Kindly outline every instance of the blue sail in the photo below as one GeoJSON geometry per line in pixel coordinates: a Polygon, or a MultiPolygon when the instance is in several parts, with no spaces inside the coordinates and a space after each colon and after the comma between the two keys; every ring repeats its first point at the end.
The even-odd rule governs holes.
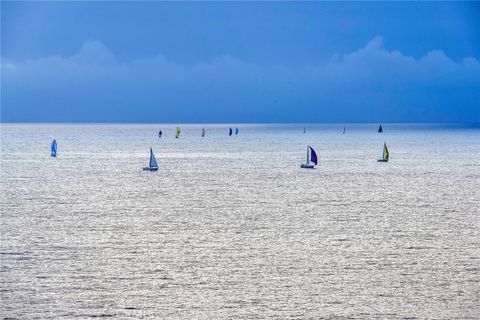
{"type": "Polygon", "coordinates": [[[142,169],[145,171],[158,171],[158,165],[153,152],[152,148],[150,146],[150,155],[149,166],[142,169]]]}
{"type": "Polygon", "coordinates": [[[229,136],[231,136],[233,131],[232,132],[232,128],[230,128],[229,131],[229,136]]]}
{"type": "Polygon", "coordinates": [[[380,125],[378,129],[378,133],[383,133],[383,129],[381,125],[380,125]]]}
{"type": "Polygon", "coordinates": [[[311,156],[311,162],[312,162],[316,165],[317,165],[318,159],[317,160],[317,155],[313,148],[312,147],[308,147],[310,148],[311,156]]]}
{"type": "Polygon", "coordinates": [[[150,157],[149,166],[152,167],[158,167],[158,165],[152,149],[151,147],[150,149],[150,157]]]}
{"type": "Polygon", "coordinates": [[[239,130],[240,129],[236,128],[235,133],[235,135],[238,135],[239,130]]]}
{"type": "Polygon", "coordinates": [[[57,143],[55,139],[54,139],[51,144],[51,155],[52,157],[56,157],[57,153],[57,143]]]}

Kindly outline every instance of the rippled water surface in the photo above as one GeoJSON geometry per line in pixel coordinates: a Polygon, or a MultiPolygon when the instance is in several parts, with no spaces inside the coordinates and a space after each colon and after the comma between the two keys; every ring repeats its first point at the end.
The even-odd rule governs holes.
{"type": "Polygon", "coordinates": [[[303,125],[241,125],[239,135],[228,137],[226,125],[207,125],[205,139],[200,137],[202,126],[184,125],[179,140],[173,138],[175,125],[1,125],[1,226],[0,315],[6,318],[31,319],[89,318],[220,319],[480,319],[480,129],[471,126],[383,124],[384,134],[377,134],[376,124],[347,125],[346,133],[342,135],[343,125],[307,125],[307,133],[302,135],[303,125]],[[315,170],[299,169],[308,143],[316,149],[320,163],[315,170]],[[148,161],[149,146],[155,151],[160,168],[156,173],[141,171],[148,161]],[[384,141],[389,145],[391,160],[387,163],[377,163],[384,141]],[[49,147],[53,137],[58,141],[58,158],[50,158],[49,147]],[[159,128],[165,132],[161,140],[156,136],[159,128]]]}

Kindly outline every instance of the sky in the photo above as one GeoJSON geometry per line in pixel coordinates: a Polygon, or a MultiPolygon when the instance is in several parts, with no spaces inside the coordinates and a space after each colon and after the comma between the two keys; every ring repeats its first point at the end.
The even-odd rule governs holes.
{"type": "Polygon", "coordinates": [[[326,122],[480,122],[480,2],[395,2],[93,2],[29,2],[1,1],[1,122],[132,122],[137,123],[326,122]]]}

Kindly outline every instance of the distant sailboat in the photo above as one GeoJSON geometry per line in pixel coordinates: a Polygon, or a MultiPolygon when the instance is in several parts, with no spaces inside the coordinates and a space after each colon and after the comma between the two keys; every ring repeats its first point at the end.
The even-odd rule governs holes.
{"type": "Polygon", "coordinates": [[[178,126],[176,129],[176,133],[175,138],[178,139],[180,135],[181,130],[180,129],[178,126]]]}
{"type": "Polygon", "coordinates": [[[235,133],[235,135],[238,135],[239,130],[240,129],[236,128],[235,133]]]}
{"type": "Polygon", "coordinates": [[[307,133],[306,132],[306,128],[304,126],[303,130],[303,134],[307,133]]]}
{"type": "Polygon", "coordinates": [[[150,148],[150,157],[149,166],[142,169],[145,171],[157,171],[158,169],[158,165],[151,147],[150,148]]]}
{"type": "Polygon", "coordinates": [[[343,129],[343,134],[345,134],[345,128],[346,130],[345,125],[343,129]]]}
{"type": "Polygon", "coordinates": [[[389,158],[389,153],[386,143],[384,143],[383,153],[382,158],[377,160],[379,162],[388,162],[389,158]]]}
{"type": "Polygon", "coordinates": [[[317,166],[317,161],[318,161],[316,153],[312,147],[308,146],[307,147],[306,162],[305,164],[301,164],[301,168],[306,168],[313,169],[316,164],[317,166]]]}
{"type": "Polygon", "coordinates": [[[231,127],[230,129],[229,127],[229,136],[231,136],[233,132],[231,127]]]}
{"type": "Polygon", "coordinates": [[[202,130],[201,137],[204,137],[205,135],[205,130],[203,127],[202,130]]]}
{"type": "Polygon", "coordinates": [[[378,129],[378,133],[383,133],[383,129],[381,125],[380,125],[378,129]]]}
{"type": "Polygon", "coordinates": [[[54,139],[51,144],[51,155],[52,157],[56,157],[57,155],[57,143],[55,139],[54,139]]]}
{"type": "Polygon", "coordinates": [[[162,130],[159,130],[158,136],[160,137],[158,138],[161,138],[163,133],[162,130]]]}

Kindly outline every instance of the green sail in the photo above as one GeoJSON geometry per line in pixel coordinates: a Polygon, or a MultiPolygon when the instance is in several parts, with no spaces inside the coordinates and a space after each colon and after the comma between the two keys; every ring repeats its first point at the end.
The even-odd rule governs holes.
{"type": "Polygon", "coordinates": [[[384,143],[383,158],[383,160],[389,160],[389,154],[388,149],[386,143],[384,143]]]}

